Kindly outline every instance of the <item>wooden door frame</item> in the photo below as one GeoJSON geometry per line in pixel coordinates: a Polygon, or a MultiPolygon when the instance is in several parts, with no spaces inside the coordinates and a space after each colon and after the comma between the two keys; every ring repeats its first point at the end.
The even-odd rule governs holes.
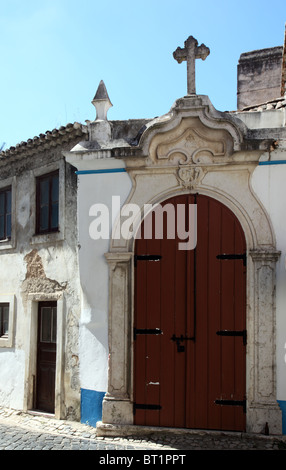
{"type": "Polygon", "coordinates": [[[37,370],[37,343],[38,321],[38,307],[40,302],[49,302],[53,301],[57,302],[57,342],[56,365],[55,396],[55,417],[61,420],[64,416],[63,376],[64,370],[64,329],[65,303],[64,296],[61,292],[60,294],[29,294],[28,301],[28,316],[26,336],[27,337],[26,352],[25,382],[24,397],[24,404],[23,409],[26,411],[34,409],[34,387],[37,370]]]}

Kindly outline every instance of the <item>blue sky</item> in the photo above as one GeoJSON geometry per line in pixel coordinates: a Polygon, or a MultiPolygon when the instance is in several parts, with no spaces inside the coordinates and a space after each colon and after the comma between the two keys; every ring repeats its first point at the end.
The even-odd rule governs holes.
{"type": "Polygon", "coordinates": [[[113,106],[108,113],[108,119],[152,118],[167,113],[176,99],[186,95],[186,63],[178,64],[173,58],[173,51],[191,35],[210,48],[211,53],[205,61],[197,61],[197,93],[209,96],[214,106],[221,111],[236,109],[237,64],[241,53],[253,50],[283,45],[286,16],[286,0],[140,0],[0,0],[0,56],[1,62],[0,85],[0,146],[5,142],[5,148],[71,122],[95,119],[95,110],[91,103],[100,81],[104,80],[113,106]]]}

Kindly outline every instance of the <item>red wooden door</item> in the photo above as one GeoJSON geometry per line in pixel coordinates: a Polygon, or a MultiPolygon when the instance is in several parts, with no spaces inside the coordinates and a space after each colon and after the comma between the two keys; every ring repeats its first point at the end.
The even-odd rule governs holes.
{"type": "Polygon", "coordinates": [[[144,232],[151,221],[151,214],[147,217],[142,225],[141,237],[136,240],[135,255],[134,372],[134,404],[135,424],[146,425],[241,431],[245,431],[245,394],[246,314],[246,246],[243,231],[237,219],[231,211],[219,202],[202,195],[183,195],[168,200],[163,204],[185,205],[187,215],[189,204],[197,204],[197,244],[194,250],[179,250],[180,238],[168,239],[166,235],[167,223],[165,218],[163,239],[156,238],[153,213],[152,238],[144,239],[144,232]]]}

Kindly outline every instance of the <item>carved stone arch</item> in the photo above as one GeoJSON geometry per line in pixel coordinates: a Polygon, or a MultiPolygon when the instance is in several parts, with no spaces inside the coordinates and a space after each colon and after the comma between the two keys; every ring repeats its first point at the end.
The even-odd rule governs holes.
{"type": "MultiPolygon", "coordinates": [[[[126,157],[126,169],[132,181],[132,189],[125,204],[136,204],[139,210],[136,222],[138,227],[142,221],[144,204],[159,204],[169,198],[184,193],[196,192],[218,200],[235,214],[243,229],[247,245],[247,392],[247,431],[261,433],[267,421],[272,433],[281,433],[281,413],[276,400],[276,357],[275,305],[276,263],[279,258],[273,229],[268,214],[254,193],[251,184],[251,176],[259,157],[259,152],[251,154],[243,151],[243,125],[216,112],[205,97],[198,97],[179,99],[169,115],[153,121],[143,134],[140,144],[141,152],[139,158],[126,157]],[[199,155],[205,155],[209,161],[197,161],[199,155]]],[[[111,239],[109,251],[105,256],[109,265],[109,341],[110,353],[108,379],[108,389],[103,404],[103,422],[99,427],[99,432],[114,426],[133,425],[132,366],[133,289],[134,269],[133,264],[134,236],[126,239],[120,235],[117,239],[111,239]]],[[[120,234],[120,219],[114,229],[120,234]]]]}
{"type": "MultiPolygon", "coordinates": [[[[258,248],[257,235],[257,231],[259,227],[254,225],[253,221],[249,216],[241,205],[229,195],[227,196],[218,190],[217,191],[201,188],[195,190],[191,190],[187,188],[178,188],[174,191],[167,191],[147,201],[146,204],[155,207],[174,197],[184,194],[192,194],[197,193],[217,200],[230,209],[236,216],[241,225],[246,238],[248,250],[252,250],[258,248]]],[[[134,248],[136,237],[136,231],[133,237],[128,242],[126,248],[127,252],[134,253],[134,248]]],[[[269,225],[270,230],[269,233],[269,240],[271,246],[275,237],[267,214],[265,213],[265,219],[269,225]]],[[[137,231],[138,230],[144,219],[152,209],[150,208],[146,215],[143,210],[140,211],[141,219],[137,225],[137,231]]],[[[112,248],[112,242],[111,245],[111,252],[112,248]]]]}
{"type": "MultiPolygon", "coordinates": [[[[235,214],[241,225],[246,237],[248,255],[247,270],[247,327],[248,333],[247,356],[247,432],[260,432],[267,421],[271,426],[272,430],[277,433],[281,432],[281,414],[276,399],[275,348],[275,299],[274,295],[276,263],[280,255],[275,249],[273,231],[267,215],[257,200],[251,195],[254,212],[264,213],[265,223],[269,233],[265,239],[266,244],[259,244],[259,220],[253,220],[250,215],[235,197],[222,191],[201,186],[198,190],[199,193],[218,200],[225,205],[235,214]]],[[[133,424],[132,371],[133,280],[134,276],[133,267],[133,257],[135,238],[133,237],[118,250],[111,243],[110,250],[106,255],[110,270],[109,340],[110,347],[109,378],[108,391],[103,402],[103,423],[100,425],[103,433],[105,424],[117,426],[128,424],[133,424]]],[[[191,191],[178,187],[170,188],[152,195],[145,194],[145,202],[153,205],[159,204],[173,196],[191,191]]],[[[135,192],[129,202],[139,202],[135,192]]]]}
{"type": "MultiPolygon", "coordinates": [[[[158,178],[173,180],[174,184],[176,179],[176,184],[172,186],[163,188],[158,186],[154,187],[155,191],[152,192],[152,187],[148,183],[148,173],[142,175],[141,171],[132,170],[133,188],[125,205],[132,204],[138,205],[140,212],[136,218],[137,230],[143,220],[144,216],[144,205],[155,206],[174,196],[192,192],[197,192],[218,200],[230,209],[237,217],[245,233],[248,249],[249,251],[262,249],[275,250],[276,243],[275,236],[271,221],[263,206],[256,197],[248,183],[240,190],[245,192],[244,204],[238,199],[235,191],[231,192],[226,192],[223,187],[215,186],[211,187],[202,183],[194,184],[194,188],[182,181],[182,176],[178,178],[178,173],[185,171],[192,171],[201,167],[188,166],[179,169],[179,170],[157,175],[158,178]],[[143,194],[137,179],[145,181],[146,185],[151,190],[145,190],[143,194]],[[263,235],[261,232],[263,228],[263,235]]],[[[111,238],[110,245],[110,252],[133,252],[134,248],[134,236],[128,240],[111,238]]],[[[121,221],[119,216],[115,222],[114,231],[119,234],[121,221]]],[[[206,170],[202,169],[203,174],[207,174],[206,170]]],[[[133,234],[137,231],[134,228],[133,234]]]]}
{"type": "MultiPolygon", "coordinates": [[[[146,126],[146,129],[142,136],[140,144],[145,156],[152,154],[152,149],[150,145],[155,137],[162,132],[173,132],[180,128],[184,129],[184,121],[192,121],[197,124],[189,127],[203,128],[215,131],[220,131],[227,132],[232,142],[232,150],[237,151],[241,149],[243,141],[243,135],[245,130],[245,126],[241,121],[234,118],[230,119],[225,113],[220,112],[215,109],[207,96],[199,95],[201,96],[190,96],[177,100],[172,107],[169,113],[159,118],[154,119],[150,124],[146,126]]],[[[186,123],[186,127],[190,124],[186,123]]]]}

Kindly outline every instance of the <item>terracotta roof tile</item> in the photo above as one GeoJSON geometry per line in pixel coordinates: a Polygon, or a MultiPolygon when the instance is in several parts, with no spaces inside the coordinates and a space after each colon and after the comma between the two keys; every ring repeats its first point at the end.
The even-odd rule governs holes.
{"type": "Polygon", "coordinates": [[[282,97],[259,104],[246,107],[241,110],[239,110],[243,112],[248,111],[252,112],[256,111],[275,110],[286,107],[286,96],[285,96],[283,97],[282,97]]]}
{"type": "Polygon", "coordinates": [[[70,123],[65,126],[62,126],[57,129],[53,129],[52,131],[48,131],[44,134],[41,133],[33,138],[28,139],[27,141],[18,143],[16,146],[12,146],[4,151],[0,152],[0,161],[1,161],[12,156],[21,156],[25,154],[38,152],[46,149],[50,147],[54,147],[60,145],[73,139],[77,137],[81,137],[87,133],[87,126],[83,125],[79,123],[75,122],[76,123],[70,123]]]}

